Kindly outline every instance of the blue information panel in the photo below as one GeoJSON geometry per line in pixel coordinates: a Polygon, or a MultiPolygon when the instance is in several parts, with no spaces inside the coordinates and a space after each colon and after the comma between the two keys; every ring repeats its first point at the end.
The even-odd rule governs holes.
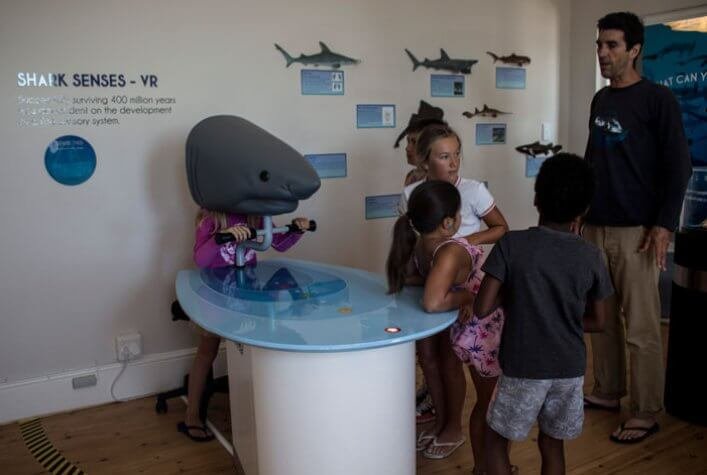
{"type": "Polygon", "coordinates": [[[431,97],[464,97],[465,93],[465,79],[464,75],[447,75],[431,74],[431,97]]]}
{"type": "Polygon", "coordinates": [[[526,89],[526,69],[521,68],[496,67],[496,88],[503,89],[526,89]]]}
{"type": "Polygon", "coordinates": [[[372,219],[396,217],[398,216],[398,207],[401,195],[397,194],[370,196],[365,196],[365,219],[372,219]]]}
{"type": "Polygon", "coordinates": [[[707,167],[695,167],[685,197],[684,203],[683,226],[689,228],[707,228],[707,167]]]}
{"type": "Polygon", "coordinates": [[[303,95],[344,95],[344,71],[313,70],[303,69],[301,72],[301,91],[303,95]]]}
{"type": "Polygon", "coordinates": [[[389,104],[382,105],[378,104],[358,104],[356,107],[356,118],[357,128],[394,128],[396,124],[396,116],[395,105],[389,104]]]}
{"type": "Polygon", "coordinates": [[[319,177],[322,178],[339,178],[347,176],[347,157],[345,153],[330,153],[326,154],[309,154],[304,156],[316,170],[319,177]]]}
{"type": "Polygon", "coordinates": [[[491,123],[481,123],[476,125],[476,145],[483,145],[506,144],[506,124],[498,123],[497,124],[491,123]]]}
{"type": "Polygon", "coordinates": [[[45,152],[45,166],[50,176],[59,183],[69,186],[81,184],[90,178],[94,172],[96,167],[96,155],[92,146],[84,139],[80,137],[71,135],[68,135],[59,137],[50,143],[45,152]]]}
{"type": "Polygon", "coordinates": [[[538,175],[540,168],[542,164],[549,156],[537,156],[535,157],[527,155],[526,160],[525,177],[535,177],[538,175]]]}

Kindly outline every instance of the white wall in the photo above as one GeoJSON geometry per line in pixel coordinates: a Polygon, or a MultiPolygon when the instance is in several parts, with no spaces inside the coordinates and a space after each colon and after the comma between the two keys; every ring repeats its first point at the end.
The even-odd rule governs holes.
{"type": "Polygon", "coordinates": [[[596,24],[598,19],[609,13],[619,11],[630,11],[642,18],[648,16],[681,9],[690,8],[706,4],[697,0],[596,0],[589,2],[585,0],[571,0],[571,61],[570,74],[571,94],[567,97],[569,110],[569,149],[577,153],[583,154],[588,136],[588,122],[591,99],[596,91],[596,51],[594,42],[596,38],[596,24]]]}
{"type": "MultiPolygon", "coordinates": [[[[527,227],[537,221],[532,202],[532,179],[524,177],[524,160],[513,147],[538,139],[542,120],[556,125],[557,142],[565,144],[571,132],[567,118],[586,105],[560,101],[570,95],[570,78],[582,77],[585,67],[570,49],[570,3],[560,0],[447,0],[436,2],[400,0],[253,2],[226,0],[92,1],[84,0],[4,1],[0,18],[0,128],[4,168],[0,178],[0,326],[0,398],[3,384],[114,363],[114,335],[140,330],[146,355],[164,354],[193,346],[193,337],[186,325],[171,323],[169,311],[176,271],[190,266],[195,207],[189,195],[184,172],[184,142],[191,127],[206,116],[225,113],[242,116],[270,131],[303,153],[347,152],[349,178],[323,181],[322,189],[296,212],[316,218],[321,227],[288,254],[295,257],[382,271],[393,220],[364,221],[364,196],[399,192],[406,168],[403,149],[393,150],[393,142],[422,98],[445,109],[446,118],[462,135],[464,151],[463,176],[486,180],[513,229],[527,227]],[[160,94],[178,98],[174,114],[164,117],[126,119],[116,127],[17,127],[17,95],[49,95],[57,92],[17,88],[15,76],[21,71],[157,74],[160,94]],[[272,47],[275,41],[293,54],[316,52],[319,39],[340,53],[364,59],[361,65],[346,68],[345,97],[300,96],[299,64],[286,69],[283,57],[272,47]],[[68,188],[53,181],[44,170],[43,153],[52,140],[63,134],[81,135],[95,147],[99,162],[93,178],[81,185],[68,188]],[[453,56],[476,58],[464,100],[429,98],[429,70],[412,71],[404,47],[423,57],[437,58],[441,46],[453,56]],[[484,103],[508,112],[508,146],[480,147],[474,144],[474,122],[461,117],[461,112],[484,103]],[[507,54],[514,52],[531,56],[526,90],[497,90],[494,86],[494,67],[486,50],[507,54]],[[397,129],[356,130],[355,105],[359,103],[396,103],[397,129]]],[[[572,23],[586,40],[590,58],[596,5],[575,4],[581,13],[572,23]]],[[[68,88],[58,92],[66,96],[107,95],[117,91],[68,88]]],[[[130,89],[119,93],[136,94],[142,90],[130,89]]]]}

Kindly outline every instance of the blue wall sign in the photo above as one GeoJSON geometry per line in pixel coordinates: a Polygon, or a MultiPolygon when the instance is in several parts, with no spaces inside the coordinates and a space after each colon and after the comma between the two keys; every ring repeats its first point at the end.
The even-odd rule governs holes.
{"type": "Polygon", "coordinates": [[[500,123],[481,123],[476,125],[476,145],[485,145],[506,144],[506,124],[500,123]]]}
{"type": "Polygon", "coordinates": [[[69,186],[81,184],[90,178],[94,172],[96,167],[96,155],[92,146],[84,139],[80,137],[71,135],[68,135],[59,137],[50,143],[45,152],[45,166],[50,176],[59,183],[69,186]]]}
{"type": "Polygon", "coordinates": [[[396,124],[395,105],[390,104],[386,105],[372,104],[358,104],[356,107],[356,120],[357,128],[394,128],[396,124]]]}
{"type": "Polygon", "coordinates": [[[311,70],[303,69],[301,72],[301,93],[304,95],[344,95],[344,71],[311,70]]]}
{"type": "Polygon", "coordinates": [[[431,97],[464,97],[465,93],[465,75],[431,74],[431,97]]]}
{"type": "Polygon", "coordinates": [[[347,176],[347,157],[345,153],[330,153],[326,154],[309,154],[304,156],[310,163],[316,171],[319,177],[323,179],[330,178],[339,178],[347,176]]]}
{"type": "Polygon", "coordinates": [[[496,67],[496,88],[503,89],[526,89],[526,69],[521,68],[496,67]]]}
{"type": "Polygon", "coordinates": [[[365,196],[365,217],[367,220],[374,219],[396,217],[399,215],[399,205],[401,196],[400,193],[396,194],[369,196],[365,196]]]}

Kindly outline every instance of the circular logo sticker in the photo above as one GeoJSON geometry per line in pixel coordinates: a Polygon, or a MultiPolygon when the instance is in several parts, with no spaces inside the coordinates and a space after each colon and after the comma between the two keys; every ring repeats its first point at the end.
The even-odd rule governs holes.
{"type": "Polygon", "coordinates": [[[68,135],[59,137],[50,143],[45,152],[45,166],[50,176],[55,180],[63,185],[72,186],[80,184],[84,182],[90,178],[94,172],[96,167],[96,155],[92,146],[84,139],[80,137],[71,135],[68,135]]]}

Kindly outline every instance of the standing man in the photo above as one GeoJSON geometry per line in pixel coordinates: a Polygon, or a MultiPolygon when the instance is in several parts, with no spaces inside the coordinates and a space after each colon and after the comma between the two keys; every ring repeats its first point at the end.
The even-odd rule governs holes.
{"type": "Polygon", "coordinates": [[[658,431],[657,414],[663,409],[664,373],[660,325],[659,271],[665,270],[667,249],[678,223],[683,199],[692,169],[678,103],[668,88],[643,79],[635,67],[644,42],[644,29],[641,21],[633,12],[610,13],[598,21],[597,55],[602,76],[610,80],[610,85],[597,92],[592,101],[589,125],[590,131],[585,157],[594,166],[598,187],[587,217],[583,236],[601,248],[617,293],[608,301],[605,331],[591,336],[595,383],[591,395],[585,396],[585,408],[619,411],[621,398],[626,395],[626,345],[629,355],[631,417],[620,425],[609,437],[616,443],[637,443],[658,431]]]}

